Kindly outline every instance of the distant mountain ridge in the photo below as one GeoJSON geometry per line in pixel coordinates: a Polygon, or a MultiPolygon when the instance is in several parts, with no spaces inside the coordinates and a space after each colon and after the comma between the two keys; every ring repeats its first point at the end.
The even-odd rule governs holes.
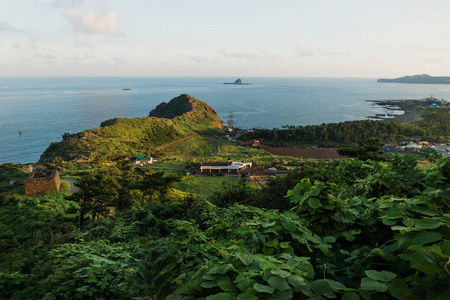
{"type": "Polygon", "coordinates": [[[391,79],[378,79],[377,82],[386,83],[401,83],[422,84],[450,84],[450,77],[448,76],[432,76],[425,74],[420,75],[406,76],[403,77],[391,79]]]}
{"type": "Polygon", "coordinates": [[[149,117],[143,118],[116,118],[102,122],[100,128],[86,130],[75,134],[64,133],[62,142],[52,143],[40,157],[40,162],[51,162],[56,156],[68,161],[78,161],[111,160],[138,155],[151,155],[159,146],[216,128],[221,129],[223,125],[216,112],[206,103],[186,94],[182,94],[167,103],[163,102],[150,112],[149,117]]]}

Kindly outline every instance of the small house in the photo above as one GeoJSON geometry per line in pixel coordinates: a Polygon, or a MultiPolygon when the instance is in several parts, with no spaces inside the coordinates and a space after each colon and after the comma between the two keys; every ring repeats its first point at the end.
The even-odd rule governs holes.
{"type": "Polygon", "coordinates": [[[153,163],[153,159],[152,157],[148,157],[144,155],[136,155],[138,156],[133,156],[132,160],[131,158],[131,163],[136,166],[143,166],[147,164],[151,164],[153,163]]]}
{"type": "Polygon", "coordinates": [[[243,141],[241,142],[241,146],[248,147],[256,147],[260,146],[260,144],[258,140],[254,139],[247,141],[243,141]]]}
{"type": "Polygon", "coordinates": [[[239,174],[244,170],[250,168],[251,168],[252,164],[251,162],[234,162],[230,160],[227,162],[203,163],[200,164],[199,168],[199,172],[202,174],[239,174]]]}
{"type": "Polygon", "coordinates": [[[252,181],[264,181],[277,176],[277,174],[276,170],[272,170],[268,169],[270,170],[260,171],[249,170],[245,171],[245,172],[248,178],[252,181]]]}

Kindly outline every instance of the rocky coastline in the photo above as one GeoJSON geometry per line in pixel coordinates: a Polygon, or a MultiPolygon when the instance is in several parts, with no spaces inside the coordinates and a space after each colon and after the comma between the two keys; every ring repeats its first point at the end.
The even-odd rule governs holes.
{"type": "Polygon", "coordinates": [[[374,116],[367,116],[367,118],[374,119],[389,121],[394,121],[404,123],[409,122],[413,120],[417,114],[417,108],[411,104],[418,102],[420,100],[412,99],[403,99],[401,100],[367,100],[377,106],[383,107],[387,111],[384,117],[383,114],[378,114],[374,116]],[[398,114],[394,112],[404,111],[404,114],[398,114]]]}

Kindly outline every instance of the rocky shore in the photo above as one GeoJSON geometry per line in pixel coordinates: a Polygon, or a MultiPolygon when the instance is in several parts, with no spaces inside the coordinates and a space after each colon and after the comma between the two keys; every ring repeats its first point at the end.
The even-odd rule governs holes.
{"type": "Polygon", "coordinates": [[[417,114],[417,108],[412,105],[412,103],[419,101],[417,100],[404,99],[406,100],[368,100],[375,105],[383,107],[387,111],[386,115],[389,117],[380,116],[383,114],[378,114],[374,116],[368,116],[367,118],[384,120],[387,121],[395,121],[404,123],[409,122],[413,120],[417,114]],[[404,114],[390,114],[389,112],[394,112],[396,111],[404,111],[404,114]]]}

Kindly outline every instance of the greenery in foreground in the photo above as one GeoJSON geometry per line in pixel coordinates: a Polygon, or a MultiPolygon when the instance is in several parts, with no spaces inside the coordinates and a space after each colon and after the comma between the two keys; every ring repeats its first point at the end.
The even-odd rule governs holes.
{"type": "Polygon", "coordinates": [[[393,156],[386,161],[347,159],[331,164],[306,164],[287,176],[272,179],[265,185],[252,185],[244,180],[226,184],[211,196],[179,195],[170,187],[178,184],[175,176],[162,176],[160,171],[134,169],[125,164],[90,170],[79,183],[81,192],[71,195],[64,193],[23,197],[23,186],[6,185],[4,175],[16,178],[24,177],[23,171],[14,165],[1,165],[2,179],[0,237],[0,299],[75,299],[79,298],[112,299],[325,299],[329,298],[354,299],[445,299],[450,291],[450,218],[449,209],[450,187],[450,158],[444,158],[420,168],[417,160],[407,156],[393,156]],[[115,206],[115,213],[110,213],[110,206],[115,206]]]}

